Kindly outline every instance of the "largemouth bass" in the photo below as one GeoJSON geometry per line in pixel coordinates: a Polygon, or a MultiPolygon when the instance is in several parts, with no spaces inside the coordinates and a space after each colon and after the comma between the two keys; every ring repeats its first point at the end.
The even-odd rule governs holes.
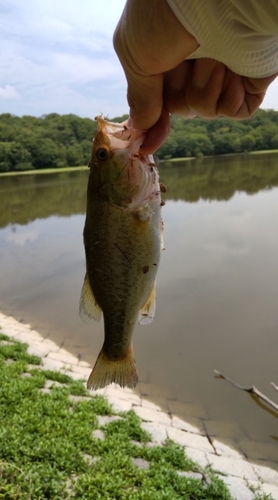
{"type": "Polygon", "coordinates": [[[87,383],[88,388],[97,389],[114,382],[121,386],[135,387],[138,377],[132,344],[132,335],[136,323],[146,324],[152,321],[155,310],[155,281],[163,244],[162,237],[161,202],[159,175],[152,156],[140,154],[140,147],[144,138],[144,132],[127,127],[126,123],[120,124],[106,121],[102,116],[96,117],[98,128],[93,144],[87,195],[87,207],[84,231],[84,242],[86,258],[86,273],[80,299],[80,315],[85,320],[91,319],[100,320],[103,311],[105,335],[104,343],[87,383]]]}

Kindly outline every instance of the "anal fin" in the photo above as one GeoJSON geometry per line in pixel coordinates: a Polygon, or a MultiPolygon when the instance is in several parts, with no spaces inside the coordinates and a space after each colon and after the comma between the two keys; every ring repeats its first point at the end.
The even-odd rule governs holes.
{"type": "Polygon", "coordinates": [[[153,319],[155,314],[156,304],[156,284],[155,282],[148,298],[141,308],[140,309],[138,319],[138,323],[141,325],[145,325],[151,323],[153,319]]]}
{"type": "Polygon", "coordinates": [[[79,308],[79,314],[81,318],[84,322],[89,323],[93,320],[100,321],[102,315],[102,311],[100,307],[96,301],[90,285],[88,276],[87,272],[86,272],[81,292],[79,308]]]}

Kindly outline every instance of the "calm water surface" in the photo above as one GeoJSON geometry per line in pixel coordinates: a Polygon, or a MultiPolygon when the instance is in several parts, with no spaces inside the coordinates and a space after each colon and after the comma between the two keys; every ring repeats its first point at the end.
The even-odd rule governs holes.
{"type": "MultiPolygon", "coordinates": [[[[278,397],[269,383],[278,379],[278,155],[271,154],[207,159],[160,165],[161,178],[167,188],[164,212],[166,250],[163,254],[157,281],[157,312],[152,325],[136,327],[134,344],[140,377],[138,391],[177,415],[193,423],[201,423],[208,433],[231,444],[249,457],[278,469],[278,415],[245,393],[214,377],[213,370],[217,369],[245,386],[254,385],[274,400],[278,397]]],[[[85,271],[85,263],[82,236],[84,221],[86,188],[88,172],[72,172],[67,174],[40,175],[0,178],[0,310],[30,324],[42,333],[93,365],[103,342],[103,324],[85,325],[78,317],[79,296],[85,271]]]]}

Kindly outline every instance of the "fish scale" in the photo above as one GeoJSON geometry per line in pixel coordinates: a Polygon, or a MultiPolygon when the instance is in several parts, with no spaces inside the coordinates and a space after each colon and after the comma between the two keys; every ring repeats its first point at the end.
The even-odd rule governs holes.
{"type": "Polygon", "coordinates": [[[142,156],[138,152],[144,138],[144,133],[130,129],[124,124],[115,124],[97,116],[98,129],[93,145],[87,194],[87,207],[84,231],[84,240],[86,259],[86,273],[80,301],[80,313],[83,318],[99,319],[103,311],[105,336],[104,343],[88,382],[88,388],[97,389],[114,381],[122,386],[134,387],[138,379],[132,344],[132,334],[137,321],[147,324],[152,320],[155,308],[155,282],[161,251],[161,202],[158,172],[150,155],[142,156]]]}

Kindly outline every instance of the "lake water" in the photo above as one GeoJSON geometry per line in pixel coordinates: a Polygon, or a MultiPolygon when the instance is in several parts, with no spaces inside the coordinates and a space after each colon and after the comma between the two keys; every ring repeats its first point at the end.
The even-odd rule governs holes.
{"type": "MultiPolygon", "coordinates": [[[[278,395],[270,386],[271,381],[278,382],[278,155],[266,154],[203,159],[159,165],[161,178],[167,188],[163,217],[165,225],[165,246],[158,275],[156,317],[151,325],[135,327],[134,344],[140,381],[136,390],[169,411],[197,425],[202,424],[209,435],[224,440],[250,458],[278,469],[278,415],[256,399],[214,376],[213,369],[219,370],[244,386],[254,385],[276,402],[278,395]]],[[[59,174],[47,174],[0,178],[0,310],[25,322],[93,365],[103,342],[103,324],[85,325],[78,317],[79,297],[85,270],[85,260],[82,240],[88,171],[59,174]]]]}

